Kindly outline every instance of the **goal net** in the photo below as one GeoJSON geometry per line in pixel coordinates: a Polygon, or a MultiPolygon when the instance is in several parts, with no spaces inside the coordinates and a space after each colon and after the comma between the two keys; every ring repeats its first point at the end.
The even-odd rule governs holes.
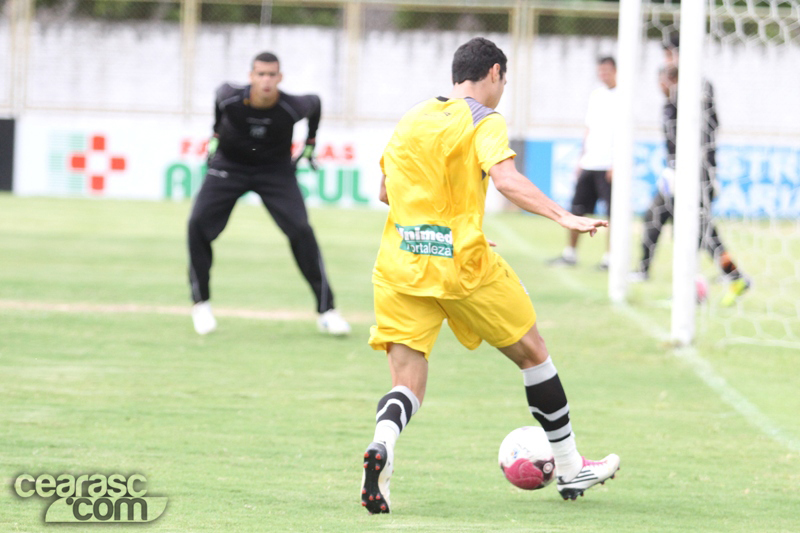
{"type": "MultiPolygon", "coordinates": [[[[702,46],[702,72],[700,105],[700,168],[697,174],[700,184],[698,269],[694,277],[683,281],[693,285],[700,304],[695,336],[714,342],[739,342],[800,348],[800,119],[800,101],[797,97],[800,75],[800,1],[706,0],[707,30],[702,46]]],[[[679,57],[687,48],[681,46],[680,3],[673,1],[643,1],[644,26],[643,65],[659,65],[645,75],[653,77],[650,86],[657,98],[636,96],[636,118],[649,117],[637,124],[637,130],[650,137],[653,154],[647,154],[647,142],[637,156],[660,161],[651,165],[649,179],[635,176],[634,187],[647,187],[649,200],[633,243],[634,265],[630,281],[641,281],[630,288],[635,300],[677,302],[672,275],[681,276],[672,251],[672,221],[675,210],[675,153],[678,125],[677,86],[680,78],[679,57]]]]}

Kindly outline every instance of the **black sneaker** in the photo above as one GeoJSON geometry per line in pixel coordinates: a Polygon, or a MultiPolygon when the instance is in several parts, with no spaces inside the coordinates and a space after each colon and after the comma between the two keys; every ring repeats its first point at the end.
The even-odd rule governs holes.
{"type": "Polygon", "coordinates": [[[361,493],[362,506],[366,507],[370,514],[389,513],[389,483],[393,469],[391,455],[384,444],[380,442],[372,442],[365,451],[364,456],[362,484],[361,493]]]}

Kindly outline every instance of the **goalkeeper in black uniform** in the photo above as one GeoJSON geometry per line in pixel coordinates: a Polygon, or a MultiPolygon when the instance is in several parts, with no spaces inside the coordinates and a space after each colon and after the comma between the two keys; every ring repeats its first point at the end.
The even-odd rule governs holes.
{"type": "Polygon", "coordinates": [[[256,192],[279,227],[288,237],[296,262],[316,296],[319,330],[336,335],[350,333],[350,326],[334,308],[333,295],[327,279],[319,247],[309,222],[304,202],[295,174],[296,161],[292,161],[291,150],[294,124],[308,118],[308,135],[302,157],[306,157],[313,166],[313,150],[321,113],[320,99],[317,95],[296,96],[278,91],[278,85],[282,78],[279,61],[274,54],[266,52],[255,56],[250,74],[250,85],[240,86],[224,83],[216,92],[214,135],[209,144],[209,159],[207,175],[195,201],[188,224],[189,277],[194,305],[192,315],[195,330],[202,335],[216,329],[216,322],[209,304],[209,284],[212,255],[211,243],[224,229],[238,198],[250,191],[256,192]]]}
{"type": "MultiPolygon", "coordinates": [[[[703,160],[701,176],[700,229],[699,246],[710,254],[722,272],[732,282],[721,302],[723,306],[733,305],[738,297],[748,290],[751,283],[749,278],[743,274],[726,249],[712,219],[711,204],[714,198],[714,176],[716,169],[716,146],[715,141],[718,122],[713,95],[713,88],[709,82],[703,80],[703,103],[702,134],[703,160]]],[[[647,280],[656,246],[665,223],[672,219],[674,210],[674,176],[676,156],[677,120],[677,94],[678,68],[670,63],[660,74],[660,85],[667,99],[664,106],[663,125],[666,140],[667,156],[667,166],[658,182],[658,190],[644,218],[645,230],[642,241],[642,258],[638,270],[632,273],[630,280],[635,282],[647,280]]]]}

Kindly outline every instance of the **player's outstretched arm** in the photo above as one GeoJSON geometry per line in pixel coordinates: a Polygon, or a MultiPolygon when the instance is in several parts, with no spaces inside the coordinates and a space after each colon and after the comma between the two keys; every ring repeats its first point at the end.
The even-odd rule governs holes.
{"type": "Polygon", "coordinates": [[[584,233],[589,233],[593,236],[599,227],[608,227],[608,221],[576,216],[564,209],[546,195],[542,191],[516,170],[513,159],[509,158],[491,167],[489,174],[499,192],[520,208],[532,213],[541,215],[551,219],[568,229],[584,233]]]}

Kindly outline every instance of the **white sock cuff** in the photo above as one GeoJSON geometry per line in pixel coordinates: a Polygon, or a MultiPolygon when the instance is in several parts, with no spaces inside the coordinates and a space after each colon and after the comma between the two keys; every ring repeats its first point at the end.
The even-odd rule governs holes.
{"type": "Polygon", "coordinates": [[[524,383],[526,387],[538,384],[548,380],[557,375],[557,371],[549,355],[548,358],[541,364],[522,370],[524,383]]]}
{"type": "Polygon", "coordinates": [[[384,419],[377,422],[376,427],[376,431],[378,427],[379,428],[387,428],[391,430],[396,436],[399,436],[401,430],[394,421],[384,419]]]}
{"type": "Polygon", "coordinates": [[[387,447],[393,450],[400,433],[399,429],[395,423],[389,420],[382,420],[377,423],[374,434],[373,441],[385,443],[387,447]]]}
{"type": "Polygon", "coordinates": [[[573,479],[581,470],[583,463],[582,457],[577,450],[574,434],[565,439],[551,444],[553,452],[557,475],[568,481],[573,479]]]}
{"type": "Polygon", "coordinates": [[[407,416],[411,417],[418,411],[420,407],[420,403],[418,399],[411,389],[403,385],[399,385],[392,388],[390,392],[399,392],[405,395],[410,401],[412,405],[412,412],[407,416]]]}

